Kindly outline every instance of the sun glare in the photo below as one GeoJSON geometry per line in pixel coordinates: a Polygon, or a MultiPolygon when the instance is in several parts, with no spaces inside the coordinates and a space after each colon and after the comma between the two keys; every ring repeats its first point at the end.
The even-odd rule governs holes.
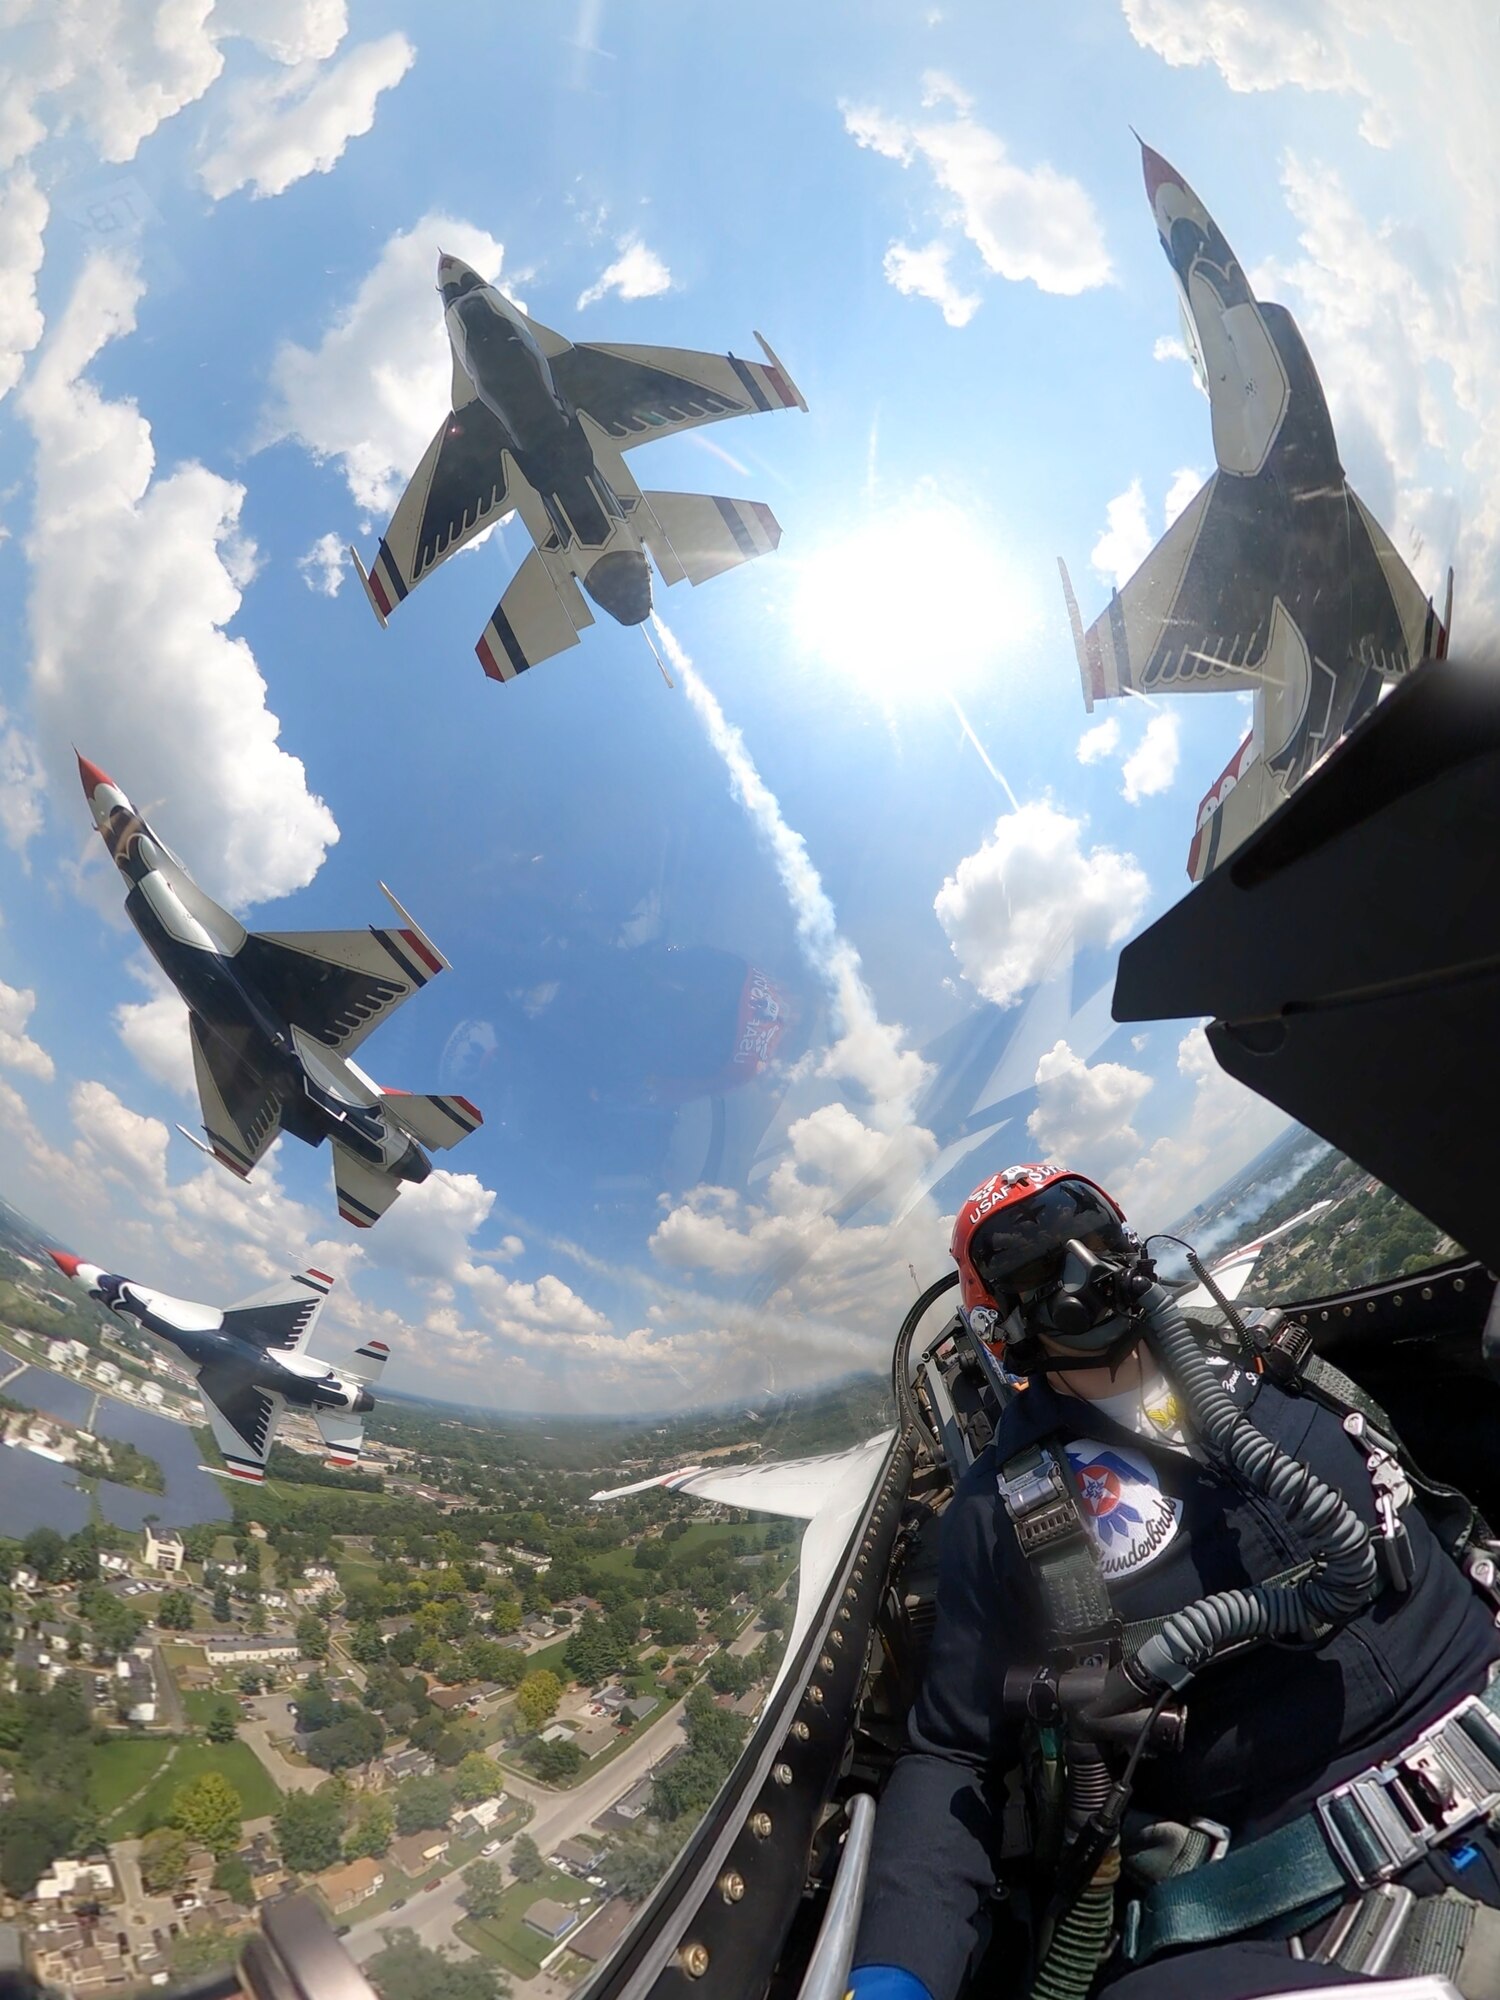
{"type": "Polygon", "coordinates": [[[799,563],[791,601],[792,626],[802,646],[832,671],[856,683],[883,706],[962,692],[979,674],[1017,656],[1019,647],[1037,634],[1039,615],[1035,590],[968,513],[950,501],[919,499],[873,514],[847,534],[810,553],[799,563]]]}

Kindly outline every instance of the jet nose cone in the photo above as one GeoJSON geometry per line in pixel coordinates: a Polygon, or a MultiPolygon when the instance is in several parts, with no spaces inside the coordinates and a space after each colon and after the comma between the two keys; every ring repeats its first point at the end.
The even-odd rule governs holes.
{"type": "Polygon", "coordinates": [[[463,259],[440,251],[437,268],[437,287],[446,306],[469,291],[481,287],[484,282],[478,273],[463,259]]]}
{"type": "Polygon", "coordinates": [[[96,765],[75,750],[81,778],[86,797],[90,799],[101,786],[114,790],[119,789],[111,778],[96,765]]]}
{"type": "Polygon", "coordinates": [[[70,1278],[76,1278],[82,1260],[74,1255],[51,1250],[47,1253],[63,1273],[70,1278]]]}

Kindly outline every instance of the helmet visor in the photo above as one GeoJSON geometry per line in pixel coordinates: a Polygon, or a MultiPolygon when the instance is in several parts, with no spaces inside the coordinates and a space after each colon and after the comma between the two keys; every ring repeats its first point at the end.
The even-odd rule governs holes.
{"type": "Polygon", "coordinates": [[[1098,1256],[1125,1256],[1129,1247],[1124,1227],[1099,1192],[1081,1179],[1063,1179],[1021,1202],[999,1209],[983,1223],[971,1241],[969,1255],[975,1271],[994,1299],[1018,1299],[1057,1278],[1069,1240],[1080,1240],[1098,1256]]]}

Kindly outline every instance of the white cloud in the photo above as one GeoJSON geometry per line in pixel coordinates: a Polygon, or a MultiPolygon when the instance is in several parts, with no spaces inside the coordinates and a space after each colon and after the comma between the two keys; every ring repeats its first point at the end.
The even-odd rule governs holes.
{"type": "Polygon", "coordinates": [[[1174,711],[1160,711],[1151,717],[1140,741],[1124,762],[1122,769],[1122,793],[1127,802],[1134,804],[1144,798],[1162,793],[1170,787],[1175,777],[1179,760],[1180,732],[1178,717],[1174,711]]]}
{"type": "Polygon", "coordinates": [[[1229,1077],[1217,1066],[1200,1025],[1189,1030],[1178,1045],[1177,1069],[1194,1084],[1192,1102],[1175,1133],[1158,1139],[1119,1179],[1117,1191],[1138,1228],[1145,1230],[1167,1227],[1214,1187],[1233,1175],[1287,1127],[1286,1113],[1229,1077]]]}
{"type": "Polygon", "coordinates": [[[1111,715],[1085,729],[1076,744],[1076,757],[1081,764],[1092,765],[1112,756],[1117,749],[1121,733],[1119,719],[1111,715]]]}
{"type": "Polygon", "coordinates": [[[200,181],[216,201],[249,184],[255,197],[276,196],[310,173],[331,171],[352,139],[372,130],[379,96],[399,83],[415,60],[415,51],[403,34],[395,33],[350,48],[335,63],[302,62],[285,73],[248,81],[228,94],[223,135],[200,168],[200,181]]]}
{"type": "Polygon", "coordinates": [[[924,104],[934,111],[947,104],[953,115],[910,122],[871,106],[843,106],[844,128],[857,143],[907,167],[922,161],[947,201],[936,204],[945,220],[969,238],[989,272],[1015,282],[1030,281],[1046,292],[1071,296],[1110,281],[1111,268],[1097,211],[1082,184],[1045,163],[1026,169],[1013,161],[1001,136],[972,117],[972,100],[948,78],[930,72],[924,104]]]}
{"type": "Polygon", "coordinates": [[[30,170],[21,167],[0,183],[0,398],[7,394],[20,379],[25,359],[41,338],[44,323],[36,295],[36,279],[43,260],[44,231],[49,217],[49,203],[30,170]]]}
{"type": "Polygon", "coordinates": [[[578,298],[577,306],[580,310],[598,302],[612,292],[627,301],[657,296],[670,290],[673,282],[669,268],[637,235],[623,240],[619,246],[619,254],[578,298]]]}
{"type": "Polygon", "coordinates": [[[36,746],[0,707],[0,827],[10,848],[24,856],[29,843],[42,826],[45,776],[36,746]]]}
{"type": "Polygon", "coordinates": [[[122,1043],[145,1074],[174,1093],[198,1103],[187,1010],[181,998],[152,959],[140,955],[130,962],[129,971],[151,995],[144,1003],[123,1002],[115,1008],[113,1019],[122,1043]]]}
{"type": "Polygon", "coordinates": [[[1038,1091],[1038,1105],[1028,1118],[1027,1129],[1045,1155],[1063,1159],[1085,1171],[1107,1172],[1125,1157],[1138,1154],[1141,1140],[1129,1121],[1153,1086],[1150,1076],[1119,1063],[1103,1062],[1090,1066],[1061,1039],[1039,1060],[1035,1079],[1038,1091]]]}
{"type": "Polygon", "coordinates": [[[933,906],[965,978],[986,998],[1003,1007],[1013,1004],[1028,986],[1049,975],[1078,947],[1114,945],[1128,934],[1144,906],[1149,884],[1134,856],[1101,846],[1082,849],[1083,822],[1042,801],[1001,816],[979,849],[961,860],[938,892],[933,906]]]}
{"type": "Polygon", "coordinates": [[[338,594],[346,575],[347,562],[345,545],[337,533],[331,531],[321,536],[304,555],[297,559],[297,567],[309,589],[330,599],[338,594]]]}
{"type": "Polygon", "coordinates": [[[892,243],[885,255],[883,270],[888,282],[903,295],[927,298],[938,305],[947,324],[956,328],[967,325],[982,302],[978,294],[963,291],[953,278],[950,267],[952,247],[936,239],[920,249],[899,241],[892,243]]]}
{"type": "MultiPolygon", "coordinates": [[[[265,684],[245,640],[228,636],[252,555],[237,526],[245,489],[191,462],[157,477],[150,426],[131,401],[107,401],[83,373],[107,344],[132,330],[141,284],[134,272],[107,256],[91,257],[18,398],[36,443],[35,510],[29,539],[33,707],[44,739],[61,750],[86,716],[96,752],[138,802],[166,800],[165,829],[208,889],[238,905],[284,894],[309,882],[339,832],[325,803],[308,792],[303,764],[277,745],[280,723],[267,706],[265,684]]],[[[77,783],[69,758],[63,783],[77,783]]]]}
{"type": "Polygon", "coordinates": [[[1106,526],[1091,552],[1091,565],[1097,573],[1122,589],[1151,551],[1154,539],[1147,519],[1145,499],[1141,479],[1135,478],[1126,490],[1108,501],[1106,526]]]}
{"type": "Polygon", "coordinates": [[[55,1068],[51,1055],[25,1032],[35,1006],[35,992],[30,989],[16,989],[0,981],[0,1064],[48,1083],[53,1080],[55,1068]]]}
{"type": "Polygon", "coordinates": [[[266,419],[269,440],[295,438],[319,460],[337,459],[357,506],[378,517],[388,514],[450,405],[451,353],[433,280],[439,247],[463,257],[488,280],[498,279],[503,258],[502,244],[472,224],[431,210],[408,231],[391,236],[347,307],[332,321],[314,350],[288,343],[279,349],[271,369],[275,399],[266,419]]]}
{"type": "Polygon", "coordinates": [[[1164,517],[1166,527],[1170,528],[1205,483],[1207,475],[1192,467],[1178,468],[1174,474],[1164,500],[1164,517]]]}
{"type": "Polygon", "coordinates": [[[1183,340],[1179,336],[1165,335],[1157,337],[1153,344],[1153,359],[1159,362],[1176,361],[1192,366],[1192,358],[1183,340]]]}

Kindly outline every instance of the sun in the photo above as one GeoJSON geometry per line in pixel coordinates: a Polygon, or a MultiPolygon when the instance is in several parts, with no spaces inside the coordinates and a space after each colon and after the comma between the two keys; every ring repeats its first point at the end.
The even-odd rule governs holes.
{"type": "Polygon", "coordinates": [[[904,505],[882,509],[798,561],[789,605],[793,629],[805,650],[885,707],[958,693],[1017,659],[1041,625],[1037,594],[999,544],[964,508],[934,495],[917,495],[904,505]]]}

